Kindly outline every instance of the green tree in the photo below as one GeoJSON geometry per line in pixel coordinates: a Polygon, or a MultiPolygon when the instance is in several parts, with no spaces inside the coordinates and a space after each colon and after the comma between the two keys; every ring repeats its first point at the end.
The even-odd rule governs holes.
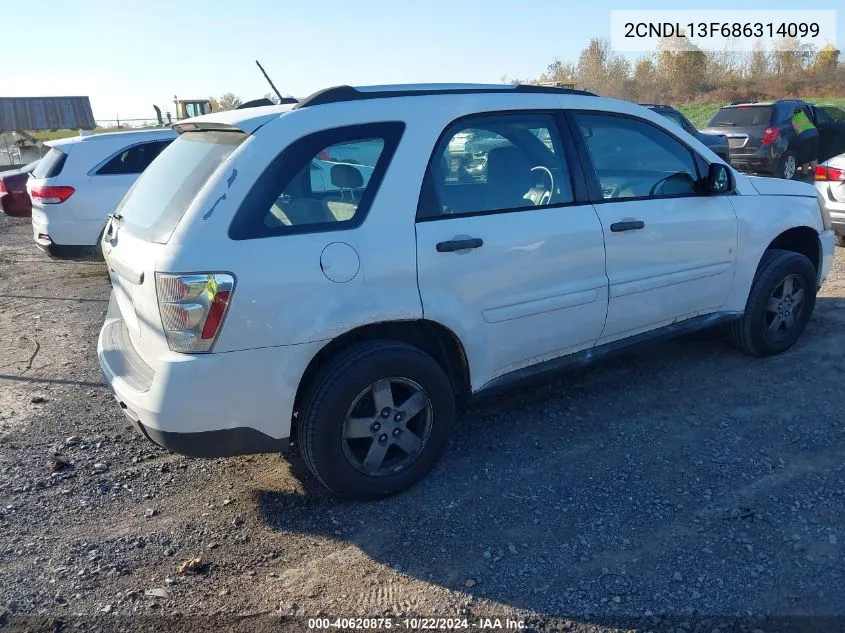
{"type": "Polygon", "coordinates": [[[220,110],[223,111],[236,109],[238,107],[242,104],[242,99],[231,92],[227,92],[216,99],[218,107],[214,111],[220,110]]]}

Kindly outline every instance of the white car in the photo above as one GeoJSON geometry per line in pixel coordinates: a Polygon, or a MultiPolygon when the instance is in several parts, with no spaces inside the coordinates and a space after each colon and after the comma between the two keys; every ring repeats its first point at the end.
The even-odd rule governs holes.
{"type": "Polygon", "coordinates": [[[631,345],[725,323],[737,348],[761,357],[787,350],[803,331],[833,259],[834,235],[811,184],[742,176],[675,124],[641,106],[573,91],[535,86],[433,85],[328,89],[292,106],[267,107],[212,114],[175,125],[180,136],[139,179],[104,232],[103,248],[115,291],[98,343],[100,365],[123,411],[146,437],[171,450],[198,457],[281,451],[294,441],[315,477],[340,496],[362,499],[382,497],[408,487],[429,472],[447,443],[458,402],[553,370],[579,365],[631,345]],[[483,177],[464,182],[450,176],[449,147],[454,136],[475,130],[501,137],[502,143],[491,143],[483,177]],[[322,153],[340,157],[348,144],[369,145],[371,174],[340,163],[331,167],[336,188],[315,188],[310,165],[322,153]]]}
{"type": "Polygon", "coordinates": [[[845,247],[845,154],[840,154],[815,167],[815,185],[822,198],[831,218],[838,245],[845,247]]]}
{"type": "Polygon", "coordinates": [[[87,134],[49,142],[50,149],[32,173],[27,183],[27,190],[32,201],[32,218],[33,236],[37,246],[54,258],[81,258],[99,255],[99,241],[108,216],[115,210],[124,196],[140,174],[177,135],[170,128],[98,134],[87,134]]]}

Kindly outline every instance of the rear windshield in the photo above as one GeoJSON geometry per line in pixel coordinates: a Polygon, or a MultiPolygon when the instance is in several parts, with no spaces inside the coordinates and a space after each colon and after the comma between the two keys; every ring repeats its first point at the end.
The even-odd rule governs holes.
{"type": "Polygon", "coordinates": [[[773,106],[741,106],[720,109],[713,117],[708,124],[709,127],[722,126],[734,126],[738,127],[757,126],[768,126],[771,122],[773,111],[773,106]]]}
{"type": "Polygon", "coordinates": [[[52,178],[59,175],[65,163],[67,156],[68,155],[56,148],[51,148],[37,163],[32,171],[33,178],[40,179],[52,178]]]}
{"type": "Polygon", "coordinates": [[[225,160],[246,137],[245,133],[232,131],[184,132],[160,154],[141,175],[127,193],[117,210],[123,217],[124,224],[130,232],[145,240],[162,243],[166,243],[194,198],[219,165],[225,160]]]}

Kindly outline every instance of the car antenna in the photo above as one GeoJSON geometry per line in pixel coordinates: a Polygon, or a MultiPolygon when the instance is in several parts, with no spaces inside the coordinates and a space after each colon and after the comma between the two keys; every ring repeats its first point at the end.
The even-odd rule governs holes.
{"type": "Polygon", "coordinates": [[[285,101],[281,94],[272,81],[258,60],[254,60],[271,87],[278,97],[280,101],[280,103],[284,103],[285,101]]]}

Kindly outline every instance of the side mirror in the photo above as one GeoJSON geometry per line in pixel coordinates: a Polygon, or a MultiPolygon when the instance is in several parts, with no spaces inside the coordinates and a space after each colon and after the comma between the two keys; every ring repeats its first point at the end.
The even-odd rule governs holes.
{"type": "Polygon", "coordinates": [[[733,177],[730,170],[726,165],[719,163],[711,163],[709,167],[708,178],[708,194],[713,195],[722,194],[732,192],[734,188],[733,177]]]}

